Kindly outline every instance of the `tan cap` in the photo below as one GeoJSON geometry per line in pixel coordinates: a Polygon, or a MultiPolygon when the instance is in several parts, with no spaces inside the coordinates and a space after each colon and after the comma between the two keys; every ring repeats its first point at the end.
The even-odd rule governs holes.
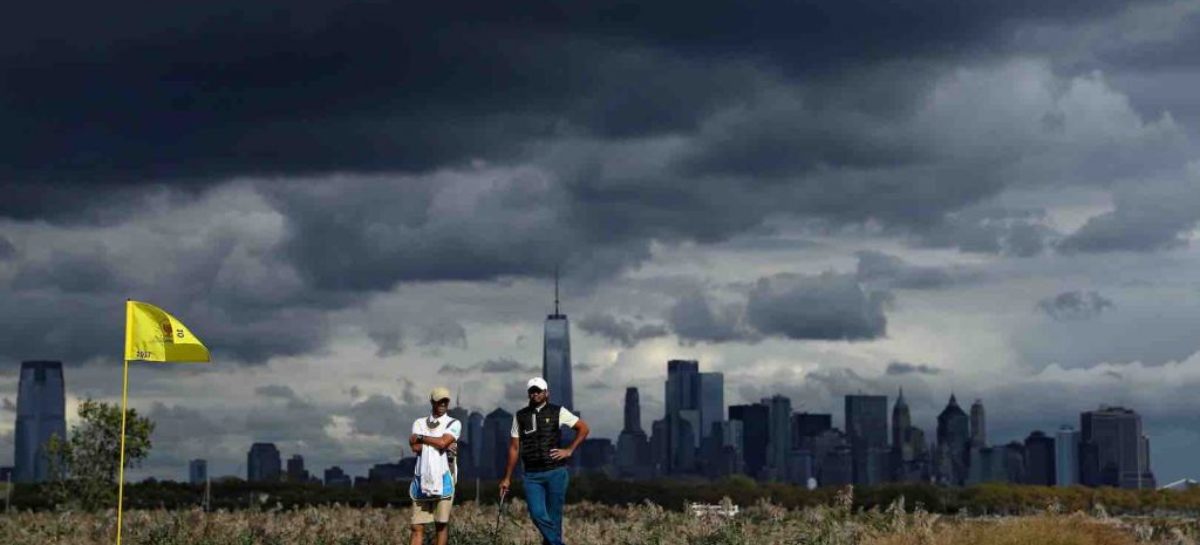
{"type": "Polygon", "coordinates": [[[430,401],[438,401],[442,399],[451,399],[451,394],[448,388],[440,386],[432,389],[430,396],[430,401]]]}

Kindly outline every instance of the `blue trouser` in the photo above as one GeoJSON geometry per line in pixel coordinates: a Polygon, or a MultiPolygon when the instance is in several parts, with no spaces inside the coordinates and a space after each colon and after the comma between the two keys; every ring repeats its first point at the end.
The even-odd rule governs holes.
{"type": "Polygon", "coordinates": [[[525,473],[523,483],[527,505],[530,516],[543,538],[543,545],[563,545],[562,534],[562,516],[566,493],[569,482],[569,472],[562,467],[546,471],[525,473]]]}

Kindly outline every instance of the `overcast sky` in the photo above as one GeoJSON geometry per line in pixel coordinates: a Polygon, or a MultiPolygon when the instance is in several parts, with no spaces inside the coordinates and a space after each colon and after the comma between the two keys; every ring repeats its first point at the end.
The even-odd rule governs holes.
{"type": "Polygon", "coordinates": [[[158,422],[151,458],[135,475],[185,479],[188,458],[208,458],[212,475],[243,474],[251,441],[276,441],[285,457],[301,453],[315,472],[336,463],[354,473],[403,455],[402,441],[434,385],[448,384],[471,409],[519,408],[524,381],[541,369],[541,322],[552,309],[554,269],[563,270],[563,310],[572,320],[576,404],[599,436],[616,437],[625,386],[640,387],[645,427],[661,416],[666,360],[694,357],[704,371],[725,372],[727,405],[785,393],[799,409],[832,413],[841,427],[843,394],[906,392],[917,424],[932,435],[935,416],[953,391],[962,403],[984,400],[992,443],[1022,438],[1034,429],[1054,430],[1103,403],[1129,406],[1142,413],[1160,483],[1200,473],[1193,460],[1200,443],[1200,247],[1195,242],[1200,206],[1200,2],[1008,1],[697,3],[481,2],[400,5],[214,1],[184,7],[174,3],[23,3],[6,14],[0,44],[0,462],[11,463],[19,361],[58,358],[65,362],[69,412],[85,397],[119,401],[124,298],[155,302],[182,320],[214,351],[212,365],[134,366],[129,402],[158,422]]]}

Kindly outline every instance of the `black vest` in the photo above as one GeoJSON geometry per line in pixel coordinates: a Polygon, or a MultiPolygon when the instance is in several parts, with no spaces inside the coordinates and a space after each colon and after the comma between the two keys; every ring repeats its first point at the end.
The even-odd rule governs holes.
{"type": "Polygon", "coordinates": [[[564,466],[567,460],[554,460],[549,455],[549,450],[560,448],[561,434],[559,418],[560,414],[560,406],[548,403],[539,411],[535,412],[534,408],[528,406],[518,411],[516,415],[518,427],[520,453],[525,472],[540,472],[564,466]]]}

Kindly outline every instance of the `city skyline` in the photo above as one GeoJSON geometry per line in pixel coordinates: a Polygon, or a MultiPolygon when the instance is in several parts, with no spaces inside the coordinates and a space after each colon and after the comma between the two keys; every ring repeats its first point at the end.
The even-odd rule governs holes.
{"type": "MultiPolygon", "coordinates": [[[[743,406],[782,394],[799,412],[841,414],[846,394],[904,396],[926,443],[950,393],[969,417],[975,398],[986,402],[986,443],[1008,445],[1038,428],[1050,435],[1101,403],[1137,409],[1153,447],[1155,477],[1164,482],[1197,476],[1192,454],[1200,449],[1200,283],[1200,61],[1199,2],[945,3],[835,2],[717,3],[700,10],[662,3],[622,11],[536,3],[512,19],[487,8],[452,14],[432,4],[233,4],[215,0],[184,11],[168,4],[97,25],[88,4],[78,18],[33,2],[20,8],[0,62],[0,295],[0,465],[13,463],[21,360],[62,361],[67,426],[82,399],[119,400],[122,308],[128,297],[168,308],[212,348],[212,365],[131,368],[129,403],[159,423],[154,450],[133,476],[185,476],[188,460],[205,458],[210,475],[245,474],[249,444],[271,441],[284,454],[301,453],[312,474],[336,464],[355,477],[405,450],[402,431],[424,412],[428,389],[443,383],[481,413],[521,406],[525,380],[544,371],[548,314],[563,313],[571,360],[571,402],[603,438],[620,434],[625,388],[638,387],[647,435],[665,410],[664,366],[669,360],[698,361],[704,372],[720,374],[725,406],[743,406]],[[556,276],[563,306],[552,305],[556,276]]],[[[872,472],[878,453],[830,471],[872,472]]],[[[705,428],[703,406],[671,425],[705,428]]]]}
{"type": "MultiPolygon", "coordinates": [[[[931,481],[954,486],[972,485],[996,479],[1033,484],[1154,488],[1156,481],[1151,468],[1150,444],[1139,414],[1127,408],[1105,405],[1079,414],[1079,431],[1064,424],[1053,437],[1036,428],[1022,441],[991,444],[986,439],[986,412],[982,399],[972,402],[969,418],[952,393],[936,421],[936,439],[926,443],[923,427],[913,422],[903,390],[899,389],[888,420],[888,395],[845,394],[841,429],[832,427],[833,415],[792,410],[792,401],[779,393],[746,406],[723,406],[723,374],[701,371],[697,360],[669,360],[664,385],[667,402],[662,419],[654,420],[650,437],[642,433],[640,396],[636,387],[626,388],[620,440],[596,436],[582,444],[576,469],[604,471],[615,477],[642,478],[699,475],[715,478],[737,473],[772,482],[873,485],[898,481],[931,481]],[[712,430],[702,435],[691,430],[703,420],[713,420],[712,430]],[[832,450],[831,438],[845,450],[841,455],[832,450]],[[720,416],[703,415],[719,408],[720,416]],[[706,378],[717,379],[709,389],[706,378]]],[[[485,416],[455,404],[448,413],[464,423],[459,466],[465,478],[498,479],[502,473],[511,414],[499,407],[485,416]]],[[[20,422],[31,436],[58,432],[54,420],[61,420],[64,378],[60,362],[31,361],[22,363],[24,409],[20,422]],[[49,423],[48,431],[39,431],[43,420],[49,423]]],[[[284,471],[282,454],[273,442],[255,442],[246,453],[246,482],[323,482],[306,470],[302,453],[291,453],[284,471]]],[[[373,463],[366,475],[347,474],[337,465],[325,469],[325,485],[365,482],[386,482],[408,477],[416,464],[406,451],[395,461],[373,463]]],[[[35,452],[28,452],[16,468],[4,467],[25,482],[42,481],[47,477],[34,471],[45,463],[35,452]]],[[[188,460],[186,483],[196,484],[208,478],[207,459],[188,460]]]]}

